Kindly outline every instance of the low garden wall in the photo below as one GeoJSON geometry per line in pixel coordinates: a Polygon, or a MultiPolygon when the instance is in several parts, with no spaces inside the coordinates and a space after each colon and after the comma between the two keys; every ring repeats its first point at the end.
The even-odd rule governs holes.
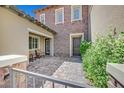
{"type": "MultiPolygon", "coordinates": [[[[0,86],[5,87],[10,87],[9,84],[6,84],[10,82],[6,82],[9,80],[5,80],[10,78],[5,78],[6,75],[9,74],[9,71],[7,67],[3,68],[0,68],[0,86]]],[[[16,81],[16,87],[23,88],[27,87],[26,86],[26,79],[25,75],[18,74],[15,76],[16,78],[15,77],[16,81]]],[[[26,62],[21,63],[15,64],[11,67],[16,68],[26,70],[26,64],[27,66],[26,62]]]]}

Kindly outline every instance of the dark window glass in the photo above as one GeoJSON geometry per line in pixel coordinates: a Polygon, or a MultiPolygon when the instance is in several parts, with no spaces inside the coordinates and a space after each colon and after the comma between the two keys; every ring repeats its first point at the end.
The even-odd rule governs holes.
{"type": "Polygon", "coordinates": [[[38,40],[39,39],[35,38],[35,48],[38,48],[38,40]]]}
{"type": "Polygon", "coordinates": [[[32,37],[29,37],[29,49],[32,49],[32,37]]]}

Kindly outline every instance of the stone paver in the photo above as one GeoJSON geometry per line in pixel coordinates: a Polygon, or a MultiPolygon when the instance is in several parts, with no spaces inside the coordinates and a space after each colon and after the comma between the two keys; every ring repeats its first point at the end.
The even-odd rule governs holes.
{"type": "MultiPolygon", "coordinates": [[[[29,71],[37,73],[46,75],[50,76],[60,67],[58,66],[62,66],[61,65],[64,61],[62,58],[58,57],[46,57],[44,58],[38,59],[34,62],[30,63],[30,64],[27,69],[29,71]]],[[[40,87],[42,82],[42,79],[38,78],[36,80],[36,87],[40,87]]],[[[28,79],[28,87],[32,87],[32,79],[30,76],[28,79]]]]}
{"type": "MultiPolygon", "coordinates": [[[[74,61],[76,62],[66,61],[56,70],[56,71],[52,76],[56,78],[67,80],[75,82],[84,84],[88,84],[87,80],[85,79],[82,67],[82,63],[80,62],[74,61]]],[[[50,82],[46,82],[45,87],[52,87],[52,83],[50,82]]],[[[65,86],[59,84],[55,84],[56,89],[57,88],[61,88],[65,86]]],[[[73,57],[72,59],[74,59],[73,57]]]]}
{"type": "Polygon", "coordinates": [[[57,78],[58,78],[72,81],[80,83],[85,83],[85,78],[83,77],[83,73],[81,63],[73,63],[69,62],[65,62],[59,67],[58,71],[57,69],[56,72],[52,75],[57,78]]]}

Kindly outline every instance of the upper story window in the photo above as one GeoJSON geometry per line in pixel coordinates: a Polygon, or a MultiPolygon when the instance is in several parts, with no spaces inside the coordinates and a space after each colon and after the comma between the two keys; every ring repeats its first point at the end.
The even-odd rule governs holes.
{"type": "Polygon", "coordinates": [[[73,5],[75,6],[71,6],[71,21],[81,20],[82,18],[82,6],[78,5],[73,5]]]}
{"type": "Polygon", "coordinates": [[[45,13],[44,13],[40,15],[40,22],[44,24],[45,24],[45,13]]]}
{"type": "Polygon", "coordinates": [[[55,24],[64,23],[64,8],[58,8],[60,9],[56,9],[55,12],[55,24]]]}

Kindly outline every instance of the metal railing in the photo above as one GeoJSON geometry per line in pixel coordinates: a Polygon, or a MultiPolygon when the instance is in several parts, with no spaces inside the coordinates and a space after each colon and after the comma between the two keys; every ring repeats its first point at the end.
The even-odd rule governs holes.
{"type": "Polygon", "coordinates": [[[65,88],[69,87],[76,88],[86,88],[90,87],[87,85],[74,82],[60,79],[49,76],[48,76],[41,74],[36,73],[24,70],[13,68],[10,67],[9,69],[10,71],[10,87],[12,88],[16,88],[17,86],[16,87],[16,83],[15,79],[16,81],[15,74],[16,73],[18,73],[23,74],[27,76],[32,76],[33,78],[32,83],[33,81],[33,88],[35,88],[35,79],[38,78],[42,78],[41,88],[42,88],[46,87],[44,86],[45,82],[43,81],[50,81],[52,84],[52,88],[55,88],[55,83],[59,84],[64,85],[65,88]]]}

